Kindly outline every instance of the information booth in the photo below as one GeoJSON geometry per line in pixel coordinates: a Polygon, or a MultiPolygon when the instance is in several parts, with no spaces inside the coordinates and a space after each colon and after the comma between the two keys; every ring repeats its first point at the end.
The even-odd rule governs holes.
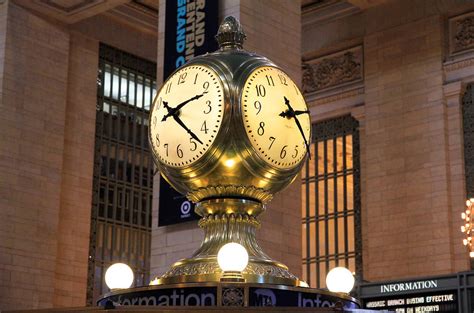
{"type": "Polygon", "coordinates": [[[443,312],[447,313],[468,312],[472,312],[474,308],[474,272],[463,272],[455,274],[443,276],[415,278],[413,279],[362,284],[360,288],[360,298],[364,308],[375,310],[390,310],[390,311],[411,313],[420,312],[443,312]]]}

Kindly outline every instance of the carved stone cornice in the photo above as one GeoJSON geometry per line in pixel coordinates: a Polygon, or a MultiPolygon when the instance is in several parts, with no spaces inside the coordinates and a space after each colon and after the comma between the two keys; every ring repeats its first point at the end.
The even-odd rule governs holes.
{"type": "Polygon", "coordinates": [[[443,66],[444,82],[449,83],[459,81],[466,83],[474,81],[474,57],[473,53],[468,53],[470,54],[466,54],[460,55],[455,57],[453,61],[444,62],[443,66]]]}
{"type": "Polygon", "coordinates": [[[355,47],[317,58],[308,60],[303,60],[302,66],[303,74],[303,92],[309,95],[323,92],[330,89],[342,87],[351,84],[363,81],[363,53],[362,46],[357,46],[355,47]]]}
{"type": "Polygon", "coordinates": [[[474,12],[470,12],[449,19],[449,55],[453,56],[471,51],[474,51],[474,12]]]}
{"type": "Polygon", "coordinates": [[[458,70],[464,68],[469,67],[474,65],[474,58],[468,58],[470,59],[466,59],[455,62],[445,63],[445,66],[444,64],[443,68],[445,72],[450,72],[458,70]]]}

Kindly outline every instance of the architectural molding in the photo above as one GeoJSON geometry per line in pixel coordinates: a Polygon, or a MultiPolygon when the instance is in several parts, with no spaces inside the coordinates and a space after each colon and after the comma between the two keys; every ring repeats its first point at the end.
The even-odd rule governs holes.
{"type": "Polygon", "coordinates": [[[327,91],[331,89],[340,88],[351,84],[358,83],[363,81],[363,53],[362,44],[348,49],[320,57],[308,60],[303,60],[302,66],[303,74],[303,92],[310,97],[327,91]]]}
{"type": "Polygon", "coordinates": [[[101,13],[128,2],[128,0],[79,0],[75,1],[71,0],[16,0],[12,2],[20,5],[25,8],[45,15],[49,17],[67,24],[73,24],[87,18],[101,13]]]}
{"type": "Polygon", "coordinates": [[[360,12],[360,8],[349,3],[344,1],[339,1],[332,0],[328,1],[318,1],[314,3],[302,6],[302,27],[317,24],[317,25],[322,24],[329,22],[351,15],[355,13],[360,12]]]}
{"type": "Polygon", "coordinates": [[[117,7],[104,13],[120,21],[128,24],[131,26],[147,32],[155,34],[157,33],[158,17],[158,12],[147,7],[139,4],[135,2],[133,2],[117,7]]]}
{"type": "Polygon", "coordinates": [[[312,121],[316,121],[346,114],[350,114],[354,109],[363,105],[365,97],[364,87],[360,86],[357,88],[353,88],[348,90],[323,97],[310,99],[307,100],[309,104],[312,118],[312,121]]]}
{"type": "Polygon", "coordinates": [[[462,97],[463,93],[464,95],[465,87],[465,83],[464,85],[461,81],[458,81],[450,83],[443,85],[443,92],[447,106],[460,106],[462,97]]]}
{"type": "Polygon", "coordinates": [[[443,70],[445,83],[449,83],[458,81],[469,82],[474,81],[474,54],[468,53],[470,54],[465,55],[461,57],[458,57],[456,61],[450,61],[444,62],[443,66],[443,70]]]}
{"type": "Polygon", "coordinates": [[[474,58],[468,58],[470,59],[465,59],[457,61],[451,62],[445,62],[443,68],[445,72],[450,72],[458,70],[464,68],[469,67],[474,65],[474,58]]]}

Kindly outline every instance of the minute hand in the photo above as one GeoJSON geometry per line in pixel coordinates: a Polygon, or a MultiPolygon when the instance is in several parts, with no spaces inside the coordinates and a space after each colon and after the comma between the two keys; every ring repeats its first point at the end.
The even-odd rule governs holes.
{"type": "Polygon", "coordinates": [[[307,154],[308,152],[309,159],[311,159],[310,148],[301,125],[297,117],[295,116],[293,116],[293,117],[298,128],[303,138],[307,149],[307,154]]]}
{"type": "Polygon", "coordinates": [[[308,110],[303,111],[297,110],[294,111],[295,116],[297,116],[303,114],[310,114],[310,111],[308,110]]]}
{"type": "Polygon", "coordinates": [[[180,109],[190,102],[194,100],[196,100],[200,98],[205,94],[208,92],[202,92],[204,93],[195,96],[179,104],[174,108],[170,108],[168,113],[163,117],[162,121],[166,121],[167,118],[171,116],[176,114],[180,109]]]}
{"type": "Polygon", "coordinates": [[[203,144],[203,142],[187,127],[177,115],[172,115],[172,116],[177,123],[184,129],[185,129],[188,134],[193,138],[199,142],[201,144],[203,144]]]}
{"type": "Polygon", "coordinates": [[[295,111],[290,104],[290,102],[286,96],[284,96],[284,101],[288,108],[288,112],[282,112],[279,116],[286,117],[291,117],[294,119],[297,126],[304,140],[304,142],[306,146],[309,159],[311,159],[311,157],[309,145],[307,140],[304,134],[304,132],[300,123],[296,115],[304,114],[305,113],[310,113],[307,111],[295,111]]]}

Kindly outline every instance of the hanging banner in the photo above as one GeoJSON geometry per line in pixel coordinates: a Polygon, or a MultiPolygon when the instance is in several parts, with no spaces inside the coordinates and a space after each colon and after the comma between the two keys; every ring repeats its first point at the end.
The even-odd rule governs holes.
{"type": "Polygon", "coordinates": [[[164,80],[177,68],[189,61],[192,57],[217,50],[218,46],[214,37],[218,30],[218,1],[214,0],[167,0],[166,5],[165,31],[164,80]]]}
{"type": "MultiPolygon", "coordinates": [[[[218,0],[166,0],[164,65],[163,72],[163,82],[179,67],[183,65],[192,58],[196,56],[217,50],[218,46],[214,37],[218,30],[218,0]]],[[[194,205],[190,202],[182,195],[176,191],[161,177],[160,182],[159,213],[158,226],[164,226],[199,219],[198,215],[194,213],[194,205]]]]}

